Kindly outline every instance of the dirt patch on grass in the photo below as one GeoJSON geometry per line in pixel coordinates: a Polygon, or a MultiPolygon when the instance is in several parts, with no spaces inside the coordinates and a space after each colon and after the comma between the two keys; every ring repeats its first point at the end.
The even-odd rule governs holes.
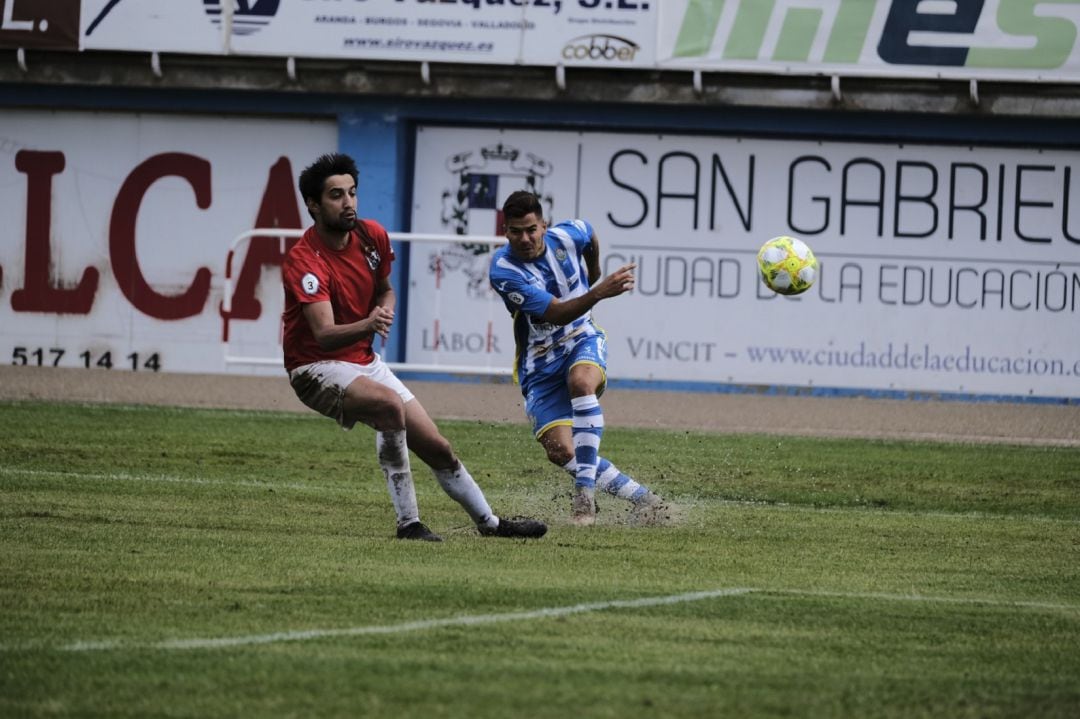
{"type": "MultiPolygon", "coordinates": [[[[787,435],[828,436],[1080,446],[1080,406],[1025,403],[971,403],[944,401],[671,392],[612,389],[602,398],[607,427],[641,427],[787,435]]],[[[234,375],[204,375],[0,366],[0,400],[28,400],[134,404],[309,412],[294,396],[285,377],[254,377],[234,375]]],[[[517,387],[506,382],[434,382],[406,381],[433,418],[524,423],[523,399],[517,387]]]]}

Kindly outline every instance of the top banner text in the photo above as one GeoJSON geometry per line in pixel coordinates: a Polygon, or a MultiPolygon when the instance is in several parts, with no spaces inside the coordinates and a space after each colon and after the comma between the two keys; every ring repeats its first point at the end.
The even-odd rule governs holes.
{"type": "Polygon", "coordinates": [[[80,0],[0,0],[0,47],[336,58],[513,65],[680,69],[719,72],[1065,82],[1080,82],[1080,0],[664,0],[421,0],[80,0]]]}

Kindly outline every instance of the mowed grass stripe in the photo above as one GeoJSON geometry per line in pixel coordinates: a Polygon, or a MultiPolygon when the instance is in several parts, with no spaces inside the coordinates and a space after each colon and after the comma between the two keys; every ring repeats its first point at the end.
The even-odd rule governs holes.
{"type": "MultiPolygon", "coordinates": [[[[151,483],[279,490],[283,489],[317,493],[355,494],[358,487],[349,485],[302,484],[293,482],[275,482],[252,480],[221,480],[195,476],[189,477],[172,475],[117,473],[89,473],[59,470],[24,469],[0,467],[0,476],[23,477],[45,477],[102,482],[142,482],[151,483]]],[[[772,510],[820,513],[861,513],[880,514],[887,511],[890,515],[965,520],[1002,520],[1026,522],[1048,522],[1079,525],[1080,519],[1033,514],[1007,515],[975,511],[967,512],[950,512],[931,510],[893,510],[870,506],[815,507],[779,501],[737,500],[726,499],[708,500],[695,497],[671,497],[681,514],[699,504],[714,503],[718,506],[749,507],[772,510]]],[[[600,500],[617,504],[618,500],[602,495],[600,500]]],[[[490,498],[500,496],[504,492],[487,492],[490,498]]],[[[423,475],[427,470],[421,469],[421,481],[427,479],[423,475]]]]}
{"type": "Polygon", "coordinates": [[[244,636],[177,639],[142,644],[109,640],[74,642],[57,648],[63,651],[74,652],[148,649],[165,650],[199,650],[372,635],[396,634],[460,626],[484,625],[505,622],[540,620],[614,609],[632,609],[676,604],[743,595],[817,597],[895,602],[938,603],[1055,611],[1080,612],[1080,605],[993,598],[952,597],[787,589],[723,588],[673,595],[624,600],[614,600],[499,614],[469,615],[438,619],[418,620],[399,624],[295,631],[284,631],[244,636]]]}
{"type": "Polygon", "coordinates": [[[23,469],[0,467],[0,476],[27,477],[53,477],[64,480],[71,479],[90,481],[138,482],[250,488],[261,489],[289,489],[303,491],[330,492],[348,492],[348,487],[336,487],[285,482],[269,482],[253,480],[219,480],[200,477],[191,477],[171,475],[116,473],[88,473],[58,470],[23,469]]]}
{"type": "MultiPolygon", "coordinates": [[[[744,588],[728,588],[666,596],[588,603],[559,607],[551,607],[519,612],[479,615],[469,615],[439,619],[421,620],[392,625],[297,631],[287,631],[247,636],[169,640],[132,648],[145,648],[169,650],[207,649],[331,638],[381,634],[393,634],[456,626],[466,626],[553,618],[612,609],[639,608],[692,602],[749,593],[754,590],[744,588]]],[[[106,641],[75,643],[61,648],[66,651],[79,651],[126,648],[124,643],[106,641]]]]}

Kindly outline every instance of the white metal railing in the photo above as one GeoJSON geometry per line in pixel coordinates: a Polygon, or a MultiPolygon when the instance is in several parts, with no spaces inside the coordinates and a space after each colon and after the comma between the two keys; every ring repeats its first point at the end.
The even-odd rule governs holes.
{"type": "MultiPolygon", "coordinates": [[[[272,357],[233,355],[230,350],[229,324],[232,319],[232,302],[234,290],[233,269],[234,260],[240,248],[250,242],[253,237],[279,237],[281,252],[285,253],[288,239],[301,237],[306,230],[271,228],[256,228],[237,235],[230,244],[225,264],[223,298],[221,309],[222,321],[222,338],[225,365],[282,366],[284,356],[280,353],[272,357]]],[[[434,372],[488,376],[510,375],[513,370],[509,367],[499,366],[455,365],[436,363],[427,364],[404,362],[390,362],[389,366],[395,371],[434,372]]],[[[390,232],[389,239],[396,242],[429,243],[485,244],[494,247],[504,244],[508,241],[504,237],[492,236],[468,236],[449,234],[398,232],[390,232]]],[[[494,306],[494,301],[489,304],[489,314],[494,306]]]]}

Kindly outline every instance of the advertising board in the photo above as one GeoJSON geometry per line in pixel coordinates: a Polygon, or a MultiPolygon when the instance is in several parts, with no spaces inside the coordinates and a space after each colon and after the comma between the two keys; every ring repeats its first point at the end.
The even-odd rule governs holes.
{"type": "Polygon", "coordinates": [[[364,0],[360,2],[255,0],[188,2],[171,0],[83,0],[83,49],[163,51],[195,53],[344,58],[464,63],[589,66],[617,68],[654,65],[658,3],[626,0],[538,0],[511,2],[472,0],[434,3],[415,0],[364,0]]]}
{"type": "MultiPolygon", "coordinates": [[[[1016,148],[768,139],[738,137],[465,128],[425,126],[418,129],[412,231],[498,235],[498,208],[511,190],[530,189],[540,196],[550,219],[584,218],[593,224],[599,240],[605,273],[629,261],[637,264],[637,286],[631,295],[600,302],[593,314],[609,333],[611,377],[658,381],[810,386],[842,389],[1078,397],[1080,386],[1080,152],[1016,148]],[[808,294],[790,298],[773,294],[757,279],[756,252],[765,239],[794,234],[811,245],[822,264],[820,279],[808,294]]],[[[412,258],[407,356],[413,362],[510,367],[515,356],[510,316],[486,283],[489,247],[449,245],[412,258]]]]}
{"type": "MultiPolygon", "coordinates": [[[[9,110],[0,115],[0,181],[7,190],[0,195],[0,208],[9,221],[0,239],[0,360],[9,364],[146,371],[225,372],[222,345],[224,323],[220,309],[226,256],[231,238],[255,227],[296,228],[310,224],[296,188],[296,173],[316,156],[337,145],[337,127],[332,121],[9,110]]],[[[255,238],[236,261],[233,318],[231,340],[241,354],[279,354],[281,298],[280,275],[269,272],[281,263],[283,245],[276,237],[255,238]],[[274,281],[260,282],[264,271],[274,281]]]]}
{"type": "MultiPolygon", "coordinates": [[[[613,0],[352,0],[202,0],[82,0],[80,49],[386,60],[390,61],[627,68],[780,74],[1065,82],[1080,82],[1080,4],[1058,0],[977,0],[913,2],[909,0],[613,0]]],[[[0,27],[0,45],[17,47],[46,38],[37,30],[48,6],[75,15],[74,3],[4,0],[4,25],[0,27]]]]}
{"type": "Polygon", "coordinates": [[[34,48],[77,51],[80,46],[80,3],[68,0],[0,0],[0,47],[34,48]]]}
{"type": "Polygon", "coordinates": [[[1080,19],[1080,7],[1077,3],[1033,0],[965,0],[941,2],[838,0],[678,0],[665,4],[660,17],[657,63],[663,67],[781,74],[1019,80],[1065,82],[1080,81],[1080,47],[1077,30],[1080,19]]]}

